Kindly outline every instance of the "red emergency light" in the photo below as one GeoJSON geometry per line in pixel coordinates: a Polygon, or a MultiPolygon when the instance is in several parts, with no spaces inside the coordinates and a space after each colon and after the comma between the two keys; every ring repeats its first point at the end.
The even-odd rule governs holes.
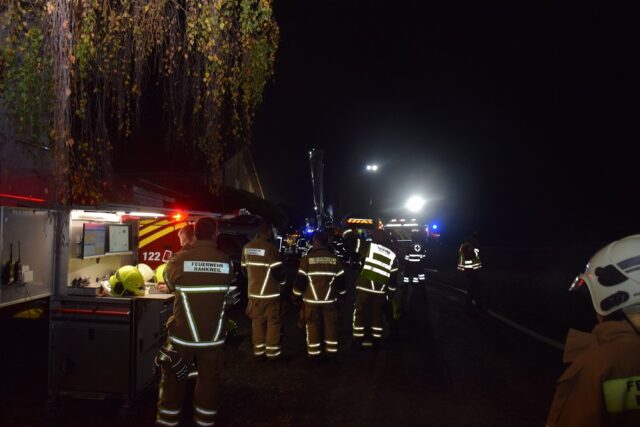
{"type": "Polygon", "coordinates": [[[186,220],[187,216],[187,215],[181,212],[178,212],[171,215],[174,221],[179,222],[183,220],[186,220]]]}

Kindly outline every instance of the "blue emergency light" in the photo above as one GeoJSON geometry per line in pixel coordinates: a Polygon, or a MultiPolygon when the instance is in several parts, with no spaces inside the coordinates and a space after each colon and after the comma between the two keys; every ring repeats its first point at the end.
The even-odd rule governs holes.
{"type": "Polygon", "coordinates": [[[435,223],[433,226],[432,224],[432,229],[436,230],[438,227],[435,223]]]}

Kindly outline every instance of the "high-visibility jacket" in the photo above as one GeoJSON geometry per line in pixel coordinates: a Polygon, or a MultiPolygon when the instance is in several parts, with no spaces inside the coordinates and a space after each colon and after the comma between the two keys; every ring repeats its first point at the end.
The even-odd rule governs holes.
{"type": "Polygon", "coordinates": [[[640,426],[640,335],[628,321],[605,321],[596,325],[591,333],[570,330],[566,342],[563,361],[571,364],[557,381],[557,387],[547,422],[547,427],[597,427],[612,426],[625,427],[640,426]]]}
{"type": "Polygon", "coordinates": [[[305,256],[300,261],[297,280],[293,290],[294,295],[303,297],[304,302],[310,304],[326,304],[335,302],[338,294],[344,295],[346,292],[344,285],[344,269],[341,262],[333,252],[328,248],[314,248],[305,256]]]}
{"type": "Polygon", "coordinates": [[[210,240],[198,240],[189,246],[176,253],[166,266],[165,275],[168,285],[175,291],[174,312],[168,322],[169,342],[188,347],[201,348],[211,347],[223,344],[226,336],[226,323],[224,319],[226,304],[226,297],[232,278],[231,263],[229,257],[217,248],[214,242],[210,240]]]}
{"type": "Polygon", "coordinates": [[[398,269],[397,258],[394,252],[390,249],[382,245],[371,242],[366,244],[361,252],[364,256],[363,262],[363,266],[356,284],[356,288],[366,292],[381,293],[386,293],[386,289],[392,292],[396,290],[396,276],[398,269]]]}
{"type": "Polygon", "coordinates": [[[280,287],[285,284],[285,279],[281,256],[275,245],[264,237],[259,235],[244,246],[241,259],[241,265],[248,278],[248,297],[251,299],[272,299],[280,297],[280,287]]]}
{"type": "Polygon", "coordinates": [[[458,270],[479,270],[482,266],[479,255],[479,249],[472,242],[466,241],[462,243],[459,249],[458,266],[458,270]]]}

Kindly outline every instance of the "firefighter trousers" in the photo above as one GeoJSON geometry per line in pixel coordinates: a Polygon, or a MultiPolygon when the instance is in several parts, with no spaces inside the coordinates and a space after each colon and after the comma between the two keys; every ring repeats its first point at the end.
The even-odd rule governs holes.
{"type": "Polygon", "coordinates": [[[304,306],[306,326],[306,336],[307,350],[309,357],[314,357],[320,355],[323,348],[322,343],[324,335],[324,349],[328,355],[335,355],[338,350],[338,337],[337,333],[338,317],[338,313],[336,303],[324,304],[313,304],[305,302],[304,306]]]}
{"type": "Polygon", "coordinates": [[[246,313],[252,321],[252,332],[253,352],[256,357],[260,357],[266,354],[267,358],[278,358],[281,354],[281,347],[282,311],[282,305],[278,297],[270,299],[250,299],[247,308],[246,313]]]}
{"type": "Polygon", "coordinates": [[[356,293],[355,306],[353,316],[353,337],[356,342],[365,343],[378,343],[381,341],[383,332],[383,309],[387,299],[386,295],[382,294],[364,291],[360,289],[356,289],[356,293]]]}
{"type": "Polygon", "coordinates": [[[471,308],[475,305],[476,308],[484,308],[485,303],[484,292],[484,286],[482,281],[480,277],[480,271],[478,270],[468,269],[464,271],[466,279],[467,285],[467,289],[466,304],[468,308],[471,308]]]}
{"type": "MultiPolygon", "coordinates": [[[[222,346],[198,349],[188,348],[171,344],[189,366],[195,363],[197,367],[197,376],[193,399],[193,421],[195,426],[214,426],[219,401],[218,392],[219,375],[222,365],[222,346]]],[[[176,375],[162,364],[161,380],[159,388],[159,394],[156,423],[157,426],[179,426],[180,418],[188,380],[178,381],[176,375]]]]}

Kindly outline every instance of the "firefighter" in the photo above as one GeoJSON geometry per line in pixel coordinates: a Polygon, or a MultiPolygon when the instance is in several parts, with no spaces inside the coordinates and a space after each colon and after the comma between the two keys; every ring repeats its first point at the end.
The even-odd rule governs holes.
{"type": "Polygon", "coordinates": [[[304,318],[306,325],[306,333],[307,351],[309,358],[317,360],[324,350],[329,357],[334,357],[338,350],[338,335],[337,330],[338,322],[337,295],[345,296],[346,292],[344,285],[344,270],[341,262],[328,246],[327,233],[319,231],[313,235],[313,249],[300,260],[298,278],[292,292],[296,298],[302,297],[304,304],[304,318]]]}
{"type": "Polygon", "coordinates": [[[196,426],[210,426],[214,425],[218,402],[218,378],[222,360],[222,348],[226,335],[225,313],[226,309],[226,297],[232,278],[231,264],[228,256],[216,248],[215,239],[215,224],[211,218],[203,218],[198,220],[195,226],[195,242],[174,255],[166,266],[165,275],[167,284],[175,294],[174,311],[167,324],[168,334],[167,342],[161,349],[155,364],[160,367],[162,376],[160,384],[156,425],[169,426],[178,426],[187,384],[186,379],[192,366],[197,364],[197,377],[193,400],[193,421],[196,426]]]}
{"type": "Polygon", "coordinates": [[[195,241],[194,228],[194,224],[187,224],[178,231],[178,236],[180,241],[180,245],[183,250],[187,245],[192,245],[195,241]]]}
{"type": "Polygon", "coordinates": [[[404,314],[409,315],[414,311],[410,308],[415,305],[418,294],[426,305],[428,298],[426,286],[425,267],[426,250],[424,243],[417,232],[412,232],[412,242],[407,251],[404,257],[402,300],[401,308],[404,314]]]}
{"type": "Polygon", "coordinates": [[[478,235],[475,231],[468,238],[464,240],[459,249],[458,258],[458,270],[463,271],[465,275],[467,285],[466,306],[468,310],[475,308],[480,309],[484,309],[484,294],[483,283],[481,280],[479,272],[482,267],[479,255],[478,239],[478,235]]]}
{"type": "Polygon", "coordinates": [[[570,329],[564,349],[564,363],[571,363],[559,379],[547,422],[547,427],[562,427],[577,426],[586,427],[619,426],[623,427],[640,426],[640,291],[640,235],[634,235],[614,242],[600,250],[590,259],[585,272],[577,276],[570,290],[587,287],[596,313],[597,323],[590,334],[570,329]]]}
{"type": "Polygon", "coordinates": [[[356,297],[353,318],[353,330],[354,344],[355,348],[370,347],[380,347],[383,335],[383,311],[388,300],[393,297],[396,289],[397,275],[397,256],[389,247],[391,243],[388,235],[384,230],[375,229],[372,235],[372,241],[364,244],[361,251],[363,258],[363,267],[356,281],[356,297]]]}
{"type": "Polygon", "coordinates": [[[248,302],[246,313],[252,321],[252,339],[254,356],[261,359],[266,356],[267,359],[274,360],[281,356],[281,332],[283,312],[283,306],[281,302],[281,294],[284,290],[285,281],[285,274],[281,256],[273,241],[273,232],[270,224],[263,221],[259,226],[255,238],[245,245],[242,252],[241,263],[243,273],[248,279],[248,302]]]}

